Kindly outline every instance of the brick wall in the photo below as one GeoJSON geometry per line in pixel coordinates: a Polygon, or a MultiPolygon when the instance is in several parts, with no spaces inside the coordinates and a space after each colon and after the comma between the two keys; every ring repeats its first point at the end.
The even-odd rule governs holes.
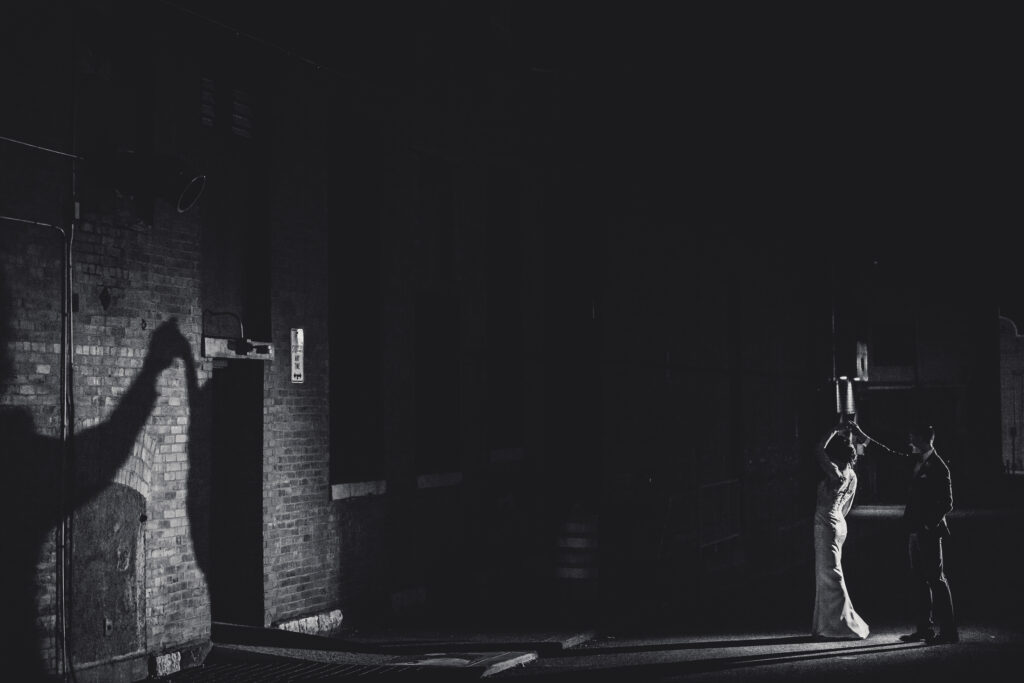
{"type": "MultiPolygon", "coordinates": [[[[76,372],[76,424],[83,427],[104,422],[141,366],[151,334],[160,322],[173,317],[197,354],[201,324],[199,301],[199,226],[194,216],[183,218],[161,206],[152,226],[129,223],[124,216],[96,216],[84,222],[76,242],[75,285],[79,293],[75,328],[76,372]],[[109,300],[105,311],[103,292],[108,292],[109,300]]],[[[188,490],[190,450],[202,448],[202,444],[189,443],[189,407],[185,375],[179,363],[159,376],[159,398],[137,441],[139,445],[118,476],[147,496],[146,549],[146,615],[148,648],[155,651],[209,637],[209,612],[205,581],[197,566],[190,525],[186,513],[186,498],[198,492],[188,490]]],[[[206,380],[206,371],[200,366],[200,383],[206,380]]]]}
{"type": "MultiPolygon", "coordinates": [[[[4,320],[0,321],[4,346],[0,351],[6,365],[0,406],[7,421],[17,411],[24,410],[31,421],[27,428],[53,444],[60,440],[60,335],[61,261],[62,239],[55,230],[6,224],[0,226],[0,297],[4,320]]],[[[30,641],[48,667],[53,667],[57,653],[54,633],[57,611],[57,591],[56,552],[54,529],[40,529],[42,535],[13,550],[11,561],[30,569],[31,582],[4,586],[4,590],[27,590],[34,593],[36,615],[14,612],[9,628],[33,633],[30,641]]],[[[59,479],[47,475],[33,493],[44,496],[46,501],[38,512],[49,519],[56,519],[59,513],[59,479]]],[[[27,452],[5,439],[4,452],[6,457],[28,460],[34,455],[27,452]]],[[[13,502],[20,502],[19,489],[11,491],[13,502]]]]}
{"type": "Polygon", "coordinates": [[[268,624],[337,606],[341,546],[338,531],[338,514],[331,502],[329,474],[328,350],[327,173],[329,161],[325,152],[327,85],[299,75],[283,83],[281,97],[275,99],[273,127],[279,134],[271,148],[270,208],[272,261],[270,276],[272,333],[277,359],[267,367],[264,418],[264,559],[265,620],[268,624]],[[305,337],[305,383],[292,383],[289,369],[290,329],[303,328],[305,337]]]}
{"type": "MultiPolygon", "coordinates": [[[[114,630],[132,625],[139,630],[124,650],[107,656],[91,643],[105,643],[102,619],[80,614],[93,599],[72,582],[68,591],[71,658],[83,675],[87,664],[134,655],[145,675],[145,656],[209,641],[210,605],[206,581],[196,557],[203,555],[205,502],[206,464],[191,461],[207,447],[195,431],[183,365],[179,361],[155,377],[156,397],[137,430],[100,438],[106,445],[130,435],[127,448],[87,447],[121,409],[149,406],[125,395],[138,377],[155,329],[174,317],[196,357],[200,352],[201,319],[200,213],[179,214],[159,199],[152,217],[139,213],[135,198],[103,186],[96,158],[77,166],[82,213],[74,237],[73,413],[76,449],[75,493],[86,494],[84,483],[102,471],[103,484],[78,503],[72,527],[73,557],[81,578],[94,539],[73,534],[87,528],[84,520],[118,513],[108,495],[116,489],[135,491],[144,500],[142,515],[124,520],[138,527],[137,557],[129,558],[138,571],[128,578],[133,594],[131,611],[109,613],[114,630]]],[[[33,423],[4,444],[16,450],[30,432],[39,453],[22,453],[29,476],[8,502],[37,512],[38,519],[54,521],[48,528],[18,536],[36,557],[20,557],[12,565],[31,564],[30,590],[36,593],[39,640],[14,651],[49,671],[60,670],[57,595],[56,521],[60,487],[56,467],[44,469],[59,437],[60,400],[61,242],[58,232],[5,220],[0,227],[0,258],[4,381],[0,400],[5,422],[27,413],[33,423]]],[[[79,104],[74,125],[80,146],[94,150],[97,139],[125,138],[120,127],[139,101],[111,80],[110,52],[98,51],[76,65],[71,53],[49,51],[47,59],[31,59],[33,32],[29,31],[23,46],[28,84],[50,84],[46,100],[25,95],[22,109],[37,105],[48,114],[6,119],[3,134],[65,150],[71,149],[70,90],[51,86],[70,83],[55,76],[77,67],[79,104]]],[[[73,165],[67,158],[4,143],[0,214],[68,225],[73,165]]],[[[168,107],[158,122],[158,148],[179,152],[195,145],[194,129],[176,107],[168,107]]],[[[190,101],[192,81],[182,84],[170,76],[180,64],[159,48],[166,71],[149,74],[155,81],[174,84],[160,94],[171,100],[190,101]]],[[[58,20],[26,23],[45,33],[68,31],[60,8],[43,8],[42,15],[56,11],[58,20]]],[[[13,633],[33,631],[20,612],[12,612],[8,625],[13,633]]],[[[201,387],[209,377],[210,365],[199,361],[197,378],[201,387]]],[[[5,584],[5,590],[26,588],[14,580],[5,584]]],[[[88,9],[82,21],[96,19],[88,9]]]]}
{"type": "MultiPolygon", "coordinates": [[[[105,425],[141,368],[153,329],[173,316],[195,350],[199,347],[198,262],[198,225],[175,214],[160,214],[152,226],[135,223],[128,213],[97,215],[86,210],[75,236],[73,280],[78,310],[74,314],[73,376],[74,429],[84,440],[93,428],[105,425]]],[[[155,651],[209,637],[209,617],[205,583],[196,565],[185,507],[187,495],[189,405],[181,364],[160,374],[156,388],[160,395],[131,447],[110,474],[110,480],[138,491],[147,501],[145,532],[145,610],[144,615],[116,615],[145,619],[147,648],[155,651]]],[[[61,245],[57,236],[22,230],[5,224],[3,249],[0,253],[9,311],[7,348],[14,374],[4,393],[3,404],[29,408],[39,434],[59,438],[60,312],[61,245]]],[[[41,652],[51,668],[56,653],[53,642],[56,558],[50,530],[40,556],[36,581],[40,595],[40,619],[47,629],[41,652]]],[[[87,451],[78,455],[75,482],[82,481],[96,464],[87,451]]],[[[83,501],[76,517],[103,503],[102,497],[83,501]]],[[[81,652],[79,662],[91,662],[90,653],[81,652]]],[[[53,481],[54,504],[58,499],[58,480],[53,481]]],[[[92,539],[78,539],[83,548],[92,539]]],[[[69,599],[73,604],[76,598],[73,586],[69,599]]]]}

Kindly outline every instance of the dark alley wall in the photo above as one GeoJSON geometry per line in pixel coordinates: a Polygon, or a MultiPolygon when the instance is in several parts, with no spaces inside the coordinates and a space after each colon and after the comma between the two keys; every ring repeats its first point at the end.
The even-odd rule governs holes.
{"type": "Polygon", "coordinates": [[[751,237],[701,216],[665,221],[650,213],[623,216],[610,231],[602,331],[604,486],[607,515],[601,519],[616,547],[609,554],[611,595],[626,609],[656,614],[696,607],[728,587],[789,571],[807,561],[813,470],[808,469],[808,446],[826,425],[816,404],[822,400],[822,371],[828,366],[828,308],[814,283],[824,272],[816,262],[796,262],[781,243],[751,237]]]}
{"type": "Polygon", "coordinates": [[[466,590],[497,594],[488,553],[506,543],[497,529],[516,520],[498,518],[503,459],[539,461],[543,447],[542,387],[537,387],[543,279],[542,229],[537,216],[547,169],[529,154],[539,145],[535,124],[504,108],[504,86],[468,84],[433,53],[441,48],[422,40],[413,68],[421,85],[397,90],[390,74],[338,87],[333,104],[329,211],[331,255],[331,476],[341,522],[342,548],[342,593],[353,614],[416,610],[466,598],[466,590]]]}
{"type": "Polygon", "coordinates": [[[329,90],[326,83],[303,70],[283,71],[277,82],[266,83],[273,135],[266,164],[269,175],[270,313],[272,342],[281,355],[265,367],[263,474],[263,537],[264,623],[268,624],[301,615],[327,610],[338,605],[340,555],[346,551],[345,541],[339,536],[337,510],[330,502],[329,459],[329,284],[328,223],[331,200],[328,178],[333,162],[324,143],[329,125],[329,90]],[[296,384],[291,381],[289,350],[291,328],[303,328],[305,338],[304,383],[296,384]]]}

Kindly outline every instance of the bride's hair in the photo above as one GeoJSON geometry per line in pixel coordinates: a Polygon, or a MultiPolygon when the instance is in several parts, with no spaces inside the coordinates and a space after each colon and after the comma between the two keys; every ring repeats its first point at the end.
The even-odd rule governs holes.
{"type": "Polygon", "coordinates": [[[852,468],[857,464],[858,454],[857,448],[851,444],[843,444],[842,448],[837,448],[832,458],[840,470],[844,469],[848,466],[852,468]]]}

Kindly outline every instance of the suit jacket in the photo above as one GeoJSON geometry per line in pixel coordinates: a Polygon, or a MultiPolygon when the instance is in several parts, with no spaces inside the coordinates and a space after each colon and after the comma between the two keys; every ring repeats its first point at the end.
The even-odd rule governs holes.
{"type": "Polygon", "coordinates": [[[908,499],[903,518],[909,532],[914,533],[938,532],[943,537],[949,536],[949,528],[945,517],[952,509],[952,494],[950,473],[946,464],[934,451],[912,478],[909,486],[908,499]]]}

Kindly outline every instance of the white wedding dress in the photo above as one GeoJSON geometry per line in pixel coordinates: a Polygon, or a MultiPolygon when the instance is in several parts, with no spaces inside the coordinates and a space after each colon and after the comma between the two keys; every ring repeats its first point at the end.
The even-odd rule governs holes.
{"type": "Polygon", "coordinates": [[[857,478],[853,469],[849,467],[842,471],[835,467],[839,480],[834,482],[828,478],[819,483],[814,521],[815,565],[816,592],[812,631],[812,635],[833,638],[866,638],[869,633],[869,626],[854,610],[845,581],[842,566],[842,547],[847,535],[846,517],[852,505],[857,486],[857,478]]]}

